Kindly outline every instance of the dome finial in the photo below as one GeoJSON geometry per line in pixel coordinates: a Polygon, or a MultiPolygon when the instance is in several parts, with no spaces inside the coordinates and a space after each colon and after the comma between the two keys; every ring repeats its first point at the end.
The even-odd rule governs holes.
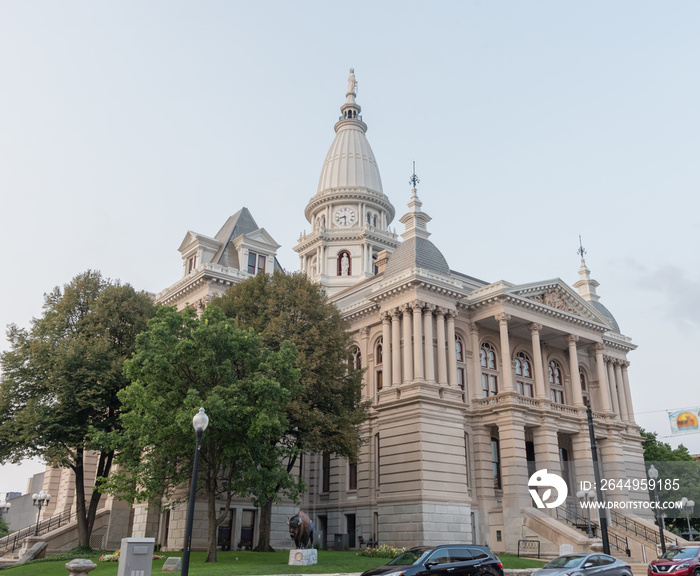
{"type": "Polygon", "coordinates": [[[582,263],[585,263],[584,255],[588,252],[583,248],[582,244],[581,235],[579,235],[579,240],[580,246],[577,252],[581,257],[582,263]]]}
{"type": "Polygon", "coordinates": [[[416,173],[415,168],[415,161],[413,161],[413,173],[410,179],[409,180],[409,184],[413,185],[412,186],[412,190],[415,191],[416,189],[417,184],[421,182],[420,181],[416,173]]]}
{"type": "Polygon", "coordinates": [[[351,94],[356,95],[356,92],[358,84],[355,78],[354,68],[350,68],[349,72],[348,85],[347,95],[351,94]]]}

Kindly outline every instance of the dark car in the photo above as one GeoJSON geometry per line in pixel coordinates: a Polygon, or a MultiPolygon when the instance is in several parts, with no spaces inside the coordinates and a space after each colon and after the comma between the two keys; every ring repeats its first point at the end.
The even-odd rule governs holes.
{"type": "Polygon", "coordinates": [[[385,565],[365,571],[361,576],[503,576],[503,566],[499,559],[488,547],[473,545],[452,544],[429,547],[424,546],[411,548],[385,565]]]}
{"type": "Polygon", "coordinates": [[[648,576],[652,576],[660,574],[673,574],[673,576],[700,576],[700,546],[678,546],[670,548],[659,558],[651,562],[648,566],[648,576]]]}
{"type": "Polygon", "coordinates": [[[532,576],[632,576],[632,571],[630,565],[609,555],[603,554],[590,554],[580,553],[559,556],[534,572],[532,576]]]}

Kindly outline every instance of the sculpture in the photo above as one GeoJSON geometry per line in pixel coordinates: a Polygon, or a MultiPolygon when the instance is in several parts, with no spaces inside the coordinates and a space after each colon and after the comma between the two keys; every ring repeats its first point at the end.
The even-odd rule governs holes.
{"type": "Polygon", "coordinates": [[[355,93],[356,91],[357,83],[355,78],[354,69],[355,68],[350,68],[350,74],[348,80],[348,93],[355,93]]]}
{"type": "Polygon", "coordinates": [[[313,523],[307,514],[301,511],[300,511],[287,521],[290,536],[294,541],[297,549],[302,549],[307,548],[308,544],[313,542],[313,523]]]}

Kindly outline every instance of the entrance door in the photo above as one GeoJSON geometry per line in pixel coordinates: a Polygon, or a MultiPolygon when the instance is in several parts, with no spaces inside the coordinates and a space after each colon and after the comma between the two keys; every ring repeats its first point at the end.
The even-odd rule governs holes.
{"type": "Polygon", "coordinates": [[[356,546],[356,514],[346,514],[346,519],[348,538],[348,547],[352,549],[356,546]]]}

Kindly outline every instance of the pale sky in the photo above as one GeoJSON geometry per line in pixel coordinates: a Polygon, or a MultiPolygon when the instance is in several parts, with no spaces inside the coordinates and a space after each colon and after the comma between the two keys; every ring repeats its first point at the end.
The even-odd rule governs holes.
{"type": "MultiPolygon", "coordinates": [[[[632,394],[638,423],[664,437],[671,435],[666,411],[700,405],[695,369],[700,341],[700,273],[698,245],[700,126],[700,1],[393,1],[353,2],[121,1],[117,2],[4,0],[0,5],[0,225],[4,250],[0,290],[0,325],[26,325],[41,312],[43,293],[90,268],[155,293],[181,278],[180,243],[189,229],[212,237],[230,215],[245,206],[282,247],[277,256],[285,270],[299,269],[293,246],[307,224],[303,209],[315,190],[345,94],[349,67],[355,67],[359,102],[386,192],[396,209],[395,229],[409,199],[411,163],[416,160],[422,209],[430,215],[431,238],[453,269],[488,281],[531,282],[559,277],[571,285],[579,278],[578,235],[582,235],[587,261],[602,301],[639,348],[629,354],[632,394]]],[[[0,492],[25,489],[26,477],[42,467],[0,468],[0,492]]],[[[700,453],[700,434],[679,437],[693,452],[700,453]]]]}

